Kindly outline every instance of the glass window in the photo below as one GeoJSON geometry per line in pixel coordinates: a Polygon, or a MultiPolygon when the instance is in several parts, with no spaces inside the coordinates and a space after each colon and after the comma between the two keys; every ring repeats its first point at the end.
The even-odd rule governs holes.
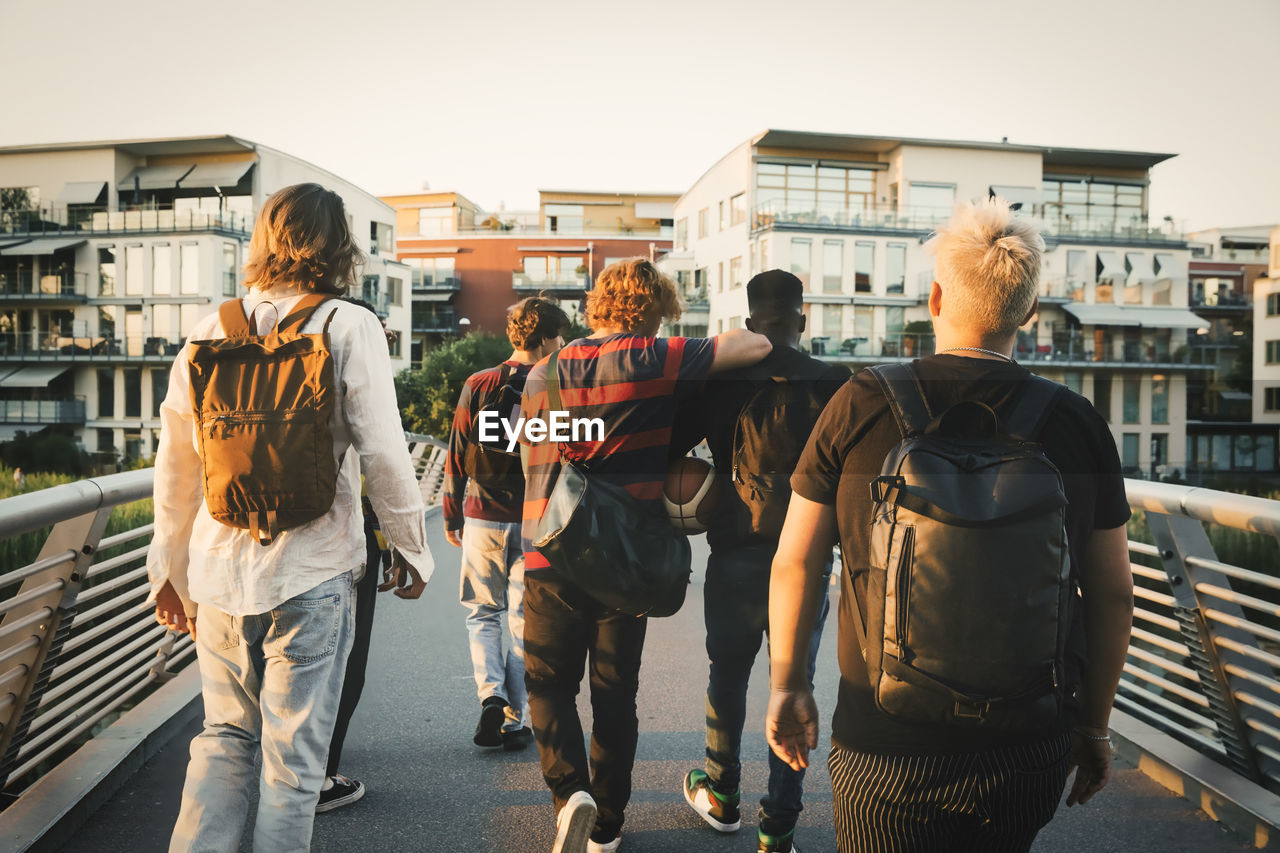
{"type": "Polygon", "coordinates": [[[1070,390],[1078,394],[1082,394],[1083,384],[1083,373],[1079,371],[1065,371],[1063,384],[1070,390]]]}
{"type": "Polygon", "coordinates": [[[1103,420],[1109,423],[1111,418],[1112,377],[1108,374],[1099,373],[1094,376],[1094,392],[1093,403],[1103,420]]]}
{"type": "Polygon", "coordinates": [[[582,233],[585,226],[584,205],[562,204],[545,204],[543,208],[543,213],[546,218],[548,230],[559,233],[582,233]]]}
{"type": "Polygon", "coordinates": [[[1066,295],[1070,296],[1073,301],[1080,302],[1085,301],[1085,289],[1088,275],[1087,258],[1087,252],[1079,250],[1068,250],[1067,255],[1067,268],[1066,295]]]}
{"type": "Polygon", "coordinates": [[[237,249],[235,244],[224,242],[222,246],[223,286],[223,295],[229,297],[236,297],[238,280],[237,267],[237,249]]]}
{"type": "Polygon", "coordinates": [[[898,243],[889,243],[887,247],[887,281],[886,292],[890,294],[904,294],[905,283],[906,245],[898,243]]]}
{"type": "Polygon", "coordinates": [[[156,418],[160,417],[160,409],[167,392],[168,380],[168,369],[150,369],[151,379],[152,409],[152,417],[156,418]]]}
{"type": "Polygon", "coordinates": [[[116,338],[116,323],[118,306],[99,306],[98,324],[99,336],[108,340],[116,338]]]}
{"type": "Polygon", "coordinates": [[[114,429],[105,428],[100,428],[96,430],[97,438],[97,451],[103,453],[108,452],[114,452],[114,429]]]}
{"type": "Polygon", "coordinates": [[[828,220],[849,221],[874,207],[874,172],[870,170],[827,165],[757,163],[756,203],[768,212],[817,213],[828,220]]]}
{"type": "Polygon", "coordinates": [[[152,248],[152,295],[163,296],[170,295],[172,291],[171,278],[172,253],[169,244],[155,244],[152,248]]]}
{"type": "Polygon", "coordinates": [[[840,293],[843,289],[843,241],[827,241],[823,242],[823,291],[827,293],[840,293]]]}
{"type": "Polygon", "coordinates": [[[180,324],[181,334],[183,339],[187,338],[190,334],[192,329],[203,315],[206,306],[198,304],[184,304],[180,306],[180,324]]]}
{"type": "Polygon", "coordinates": [[[1159,424],[1169,424],[1168,404],[1169,390],[1169,380],[1165,375],[1157,374],[1152,376],[1152,399],[1151,403],[1152,417],[1152,423],[1159,424]]]}
{"type": "Polygon", "coordinates": [[[726,212],[726,204],[723,200],[718,203],[718,231],[722,231],[726,229],[727,225],[726,212]]]}
{"type": "Polygon", "coordinates": [[[166,341],[172,341],[171,335],[172,327],[172,307],[164,304],[152,306],[152,319],[151,336],[166,341]]]}
{"type": "Polygon", "coordinates": [[[1256,469],[1260,471],[1274,471],[1276,464],[1275,440],[1274,436],[1264,436],[1257,436],[1255,444],[1255,455],[1256,469]]]}
{"type": "Polygon", "coordinates": [[[419,235],[430,236],[454,233],[456,229],[454,210],[450,208],[419,208],[419,235]]]}
{"type": "Polygon", "coordinates": [[[1152,433],[1151,451],[1152,453],[1151,466],[1155,466],[1168,464],[1168,433],[1152,433]]]}
{"type": "Polygon", "coordinates": [[[905,325],[905,308],[898,306],[886,307],[885,313],[886,317],[886,333],[889,335],[898,335],[902,333],[905,325]]]}
{"type": "Polygon", "coordinates": [[[1123,423],[1132,424],[1140,422],[1140,379],[1135,377],[1124,377],[1123,382],[1123,423]]]}
{"type": "Polygon", "coordinates": [[[911,182],[908,200],[914,218],[929,221],[943,222],[951,216],[955,203],[955,185],[950,185],[911,182]]]}
{"type": "Polygon", "coordinates": [[[739,193],[731,197],[730,201],[731,211],[731,225],[735,226],[746,221],[746,198],[745,193],[739,193]]]}
{"type": "Polygon", "coordinates": [[[198,243],[183,243],[180,247],[180,293],[184,295],[194,295],[199,293],[200,266],[200,247],[198,243]]]}
{"type": "Polygon", "coordinates": [[[823,318],[822,335],[828,337],[833,347],[838,347],[843,340],[842,331],[843,305],[824,305],[822,314],[823,318]]]}
{"type": "Polygon", "coordinates": [[[676,223],[675,240],[675,248],[686,248],[688,244],[688,217],[679,219],[676,223]]]}
{"type": "Polygon", "coordinates": [[[1127,469],[1137,468],[1139,464],[1139,442],[1140,438],[1139,434],[1133,433],[1124,433],[1122,436],[1122,466],[1127,469]]]}
{"type": "Polygon", "coordinates": [[[125,311],[125,353],[130,356],[139,356],[143,354],[143,333],[142,312],[141,308],[128,307],[125,311]]]}
{"type": "Polygon", "coordinates": [[[115,418],[115,370],[111,368],[102,368],[97,370],[98,412],[98,418],[115,418]]]}
{"type": "Polygon", "coordinates": [[[874,260],[875,244],[870,242],[856,242],[855,247],[855,293],[870,293],[872,289],[872,282],[874,270],[874,260]]]}
{"type": "Polygon", "coordinates": [[[717,290],[723,292],[725,289],[725,284],[726,280],[725,271],[725,267],[723,262],[719,262],[717,265],[717,290]]]}
{"type": "Polygon", "coordinates": [[[401,306],[403,303],[403,280],[395,277],[388,276],[387,281],[387,286],[390,305],[401,306]]]}
{"type": "Polygon", "coordinates": [[[854,336],[866,340],[870,340],[873,328],[874,309],[869,306],[854,306],[854,336]]]}
{"type": "Polygon", "coordinates": [[[743,286],[742,271],[742,256],[731,258],[729,267],[730,281],[730,288],[737,288],[743,286]]]}
{"type": "Polygon", "coordinates": [[[697,239],[703,239],[709,236],[708,224],[709,220],[709,208],[699,209],[697,222],[698,228],[697,239]]]}
{"type": "Polygon", "coordinates": [[[115,296],[116,266],[116,249],[112,246],[103,246],[98,248],[99,296],[115,296]]]}
{"type": "Polygon", "coordinates": [[[122,371],[124,383],[124,418],[141,418],[141,368],[124,368],[122,371]]]}
{"type": "Polygon", "coordinates": [[[1280,340],[1270,340],[1265,342],[1265,360],[1267,364],[1275,364],[1280,362],[1280,340]]]}
{"type": "Polygon", "coordinates": [[[141,244],[125,246],[125,295],[132,296],[139,296],[143,295],[144,279],[144,249],[141,244]]]}
{"type": "Polygon", "coordinates": [[[810,277],[812,244],[810,239],[797,239],[793,238],[791,242],[791,255],[789,271],[800,279],[806,289],[808,289],[810,277]]]}
{"type": "Polygon", "coordinates": [[[371,235],[371,255],[394,255],[394,228],[389,224],[371,221],[370,227],[371,235]]]}

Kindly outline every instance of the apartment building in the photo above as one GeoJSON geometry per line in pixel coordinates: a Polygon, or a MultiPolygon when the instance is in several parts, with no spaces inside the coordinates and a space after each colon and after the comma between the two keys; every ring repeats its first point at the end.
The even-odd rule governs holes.
{"type": "Polygon", "coordinates": [[[371,302],[401,340],[391,350],[395,368],[407,367],[409,269],[395,260],[394,212],[375,197],[320,168],[285,153],[233,136],[216,136],[0,147],[0,440],[55,424],[72,428],[87,451],[119,452],[129,459],[154,454],[169,367],[194,324],[228,298],[243,294],[242,273],[255,214],[266,197],[279,188],[304,181],[318,182],[343,196],[352,229],[370,258],[360,272],[359,295],[371,302]]]}
{"type": "Polygon", "coordinates": [[[948,218],[955,202],[997,193],[1044,221],[1047,243],[1038,316],[1019,334],[1016,357],[1032,369],[1089,397],[1112,426],[1125,468],[1135,474],[1170,475],[1187,471],[1186,399],[1189,376],[1207,369],[1190,358],[1189,336],[1207,323],[1188,306],[1189,246],[1170,221],[1152,225],[1147,217],[1150,170],[1170,154],[766,130],[726,153],[675,203],[675,246],[663,265],[706,294],[709,333],[740,326],[747,313],[745,282],[759,270],[786,268],[805,281],[808,340],[813,352],[854,366],[911,358],[933,351],[926,303],[934,265],[924,246],[933,229],[948,218]]]}
{"type": "Polygon", "coordinates": [[[1253,287],[1253,337],[1254,345],[1253,368],[1253,421],[1260,424],[1280,425],[1280,225],[1269,233],[1269,275],[1255,280],[1253,287]]]}
{"type": "Polygon", "coordinates": [[[397,256],[410,269],[413,305],[411,359],[417,364],[427,350],[446,338],[472,331],[504,334],[506,308],[520,298],[543,293],[559,300],[569,314],[580,319],[583,295],[602,268],[616,259],[639,256],[656,258],[671,248],[674,193],[635,193],[563,190],[540,190],[538,209],[485,211],[457,192],[445,192],[384,196],[383,200],[395,210],[399,233],[397,256]]]}

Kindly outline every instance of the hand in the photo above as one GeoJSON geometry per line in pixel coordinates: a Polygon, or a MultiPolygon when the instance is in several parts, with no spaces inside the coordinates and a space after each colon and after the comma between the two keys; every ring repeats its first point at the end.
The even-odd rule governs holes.
{"type": "MultiPolygon", "coordinates": [[[[1072,748],[1068,772],[1075,768],[1075,778],[1066,802],[1068,807],[1085,803],[1106,785],[1110,776],[1111,751],[1109,742],[1093,740],[1082,737],[1077,733],[1072,733],[1072,748]]],[[[1088,730],[1089,734],[1106,735],[1106,728],[1097,730],[1088,730]]]]}
{"type": "Polygon", "coordinates": [[[446,521],[445,535],[447,540],[452,546],[460,548],[462,547],[461,539],[462,531],[462,526],[452,530],[448,526],[446,521]]]}
{"type": "Polygon", "coordinates": [[[766,740],[773,752],[794,770],[799,771],[807,767],[809,751],[817,748],[818,734],[818,710],[811,690],[788,690],[775,688],[771,693],[765,724],[766,740]]]}
{"type": "Polygon", "coordinates": [[[171,630],[181,633],[191,633],[193,640],[196,635],[196,618],[188,618],[182,601],[169,581],[166,581],[157,594],[155,603],[156,607],[156,621],[171,630]]]}
{"type": "Polygon", "coordinates": [[[391,568],[384,570],[384,582],[378,586],[378,592],[393,590],[394,595],[403,599],[416,599],[420,597],[426,586],[426,582],[412,565],[397,551],[393,551],[391,568]]]}

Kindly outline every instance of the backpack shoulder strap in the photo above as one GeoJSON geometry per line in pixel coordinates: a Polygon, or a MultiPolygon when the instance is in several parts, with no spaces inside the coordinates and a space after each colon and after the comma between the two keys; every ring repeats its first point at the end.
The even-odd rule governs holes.
{"type": "Polygon", "coordinates": [[[1036,438],[1051,413],[1054,401],[1063,386],[1039,376],[1031,375],[1006,422],[1006,432],[1015,437],[1031,440],[1036,438]]]}
{"type": "MultiPolygon", "coordinates": [[[[330,294],[310,293],[301,297],[295,305],[293,311],[277,323],[277,332],[282,333],[296,327],[300,329],[310,317],[315,310],[325,301],[331,298],[330,294]]],[[[332,312],[328,320],[332,321],[332,312]]],[[[326,322],[326,332],[328,324],[326,322]]]]}
{"type": "Polygon", "coordinates": [[[548,411],[563,410],[560,392],[560,383],[558,375],[558,363],[559,349],[549,357],[545,379],[548,398],[548,411]]]}
{"type": "Polygon", "coordinates": [[[223,302],[219,307],[219,318],[226,337],[246,337],[255,334],[250,330],[241,299],[235,298],[223,302]]]}
{"type": "Polygon", "coordinates": [[[895,363],[875,366],[868,368],[879,384],[888,401],[892,412],[901,432],[904,436],[923,433],[934,417],[924,395],[918,376],[908,363],[895,363]]]}

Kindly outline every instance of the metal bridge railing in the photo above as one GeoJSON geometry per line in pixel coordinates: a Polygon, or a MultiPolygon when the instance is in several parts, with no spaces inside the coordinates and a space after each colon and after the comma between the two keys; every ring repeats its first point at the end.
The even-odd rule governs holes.
{"type": "MultiPolygon", "coordinates": [[[[153,470],[147,469],[84,480],[0,501],[0,542],[23,536],[44,536],[36,560],[23,566],[0,565],[0,786],[6,794],[17,795],[93,733],[193,660],[195,648],[189,636],[169,632],[151,618],[145,562],[154,525],[145,522],[106,537],[107,523],[114,509],[152,497],[153,470]]],[[[431,437],[405,435],[426,505],[438,504],[443,486],[445,445],[431,437]]],[[[146,519],[150,512],[133,513],[146,519]]]]}

